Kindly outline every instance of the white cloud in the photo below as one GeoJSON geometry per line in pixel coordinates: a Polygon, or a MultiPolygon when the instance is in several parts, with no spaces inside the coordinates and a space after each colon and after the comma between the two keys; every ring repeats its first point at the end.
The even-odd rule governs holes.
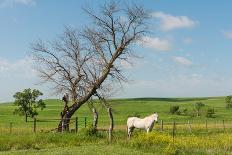
{"type": "Polygon", "coordinates": [[[152,48],[156,50],[163,51],[167,51],[171,50],[171,45],[170,41],[166,40],[162,40],[162,39],[156,37],[154,38],[146,36],[142,38],[142,40],[141,44],[146,47],[152,48]]]}
{"type": "Polygon", "coordinates": [[[189,60],[183,57],[173,57],[173,61],[183,66],[189,66],[193,65],[192,61],[189,60]]]}
{"type": "Polygon", "coordinates": [[[18,4],[23,5],[36,5],[36,4],[35,0],[0,0],[0,7],[11,7],[18,4]]]}
{"type": "Polygon", "coordinates": [[[199,97],[220,96],[224,96],[232,93],[232,78],[219,79],[221,78],[219,77],[205,76],[198,74],[191,74],[189,75],[179,75],[167,76],[162,79],[146,80],[137,80],[132,83],[126,84],[124,89],[125,90],[121,91],[120,97],[174,97],[199,97]]]}
{"type": "Polygon", "coordinates": [[[36,71],[32,68],[32,62],[31,58],[27,57],[26,58],[17,60],[18,61],[10,61],[6,59],[2,58],[0,58],[0,79],[3,78],[7,78],[12,77],[16,78],[20,77],[27,78],[31,78],[35,76],[36,75],[36,71]]]}
{"type": "Polygon", "coordinates": [[[8,102],[13,100],[13,96],[17,91],[21,91],[26,88],[38,89],[44,93],[43,98],[54,98],[58,97],[51,94],[51,89],[50,91],[51,86],[48,84],[42,86],[40,85],[34,85],[40,81],[38,77],[37,78],[37,73],[33,68],[33,61],[30,57],[26,57],[24,58],[13,61],[9,60],[5,58],[0,58],[0,87],[1,85],[0,94],[0,103],[3,102],[8,102]]]}
{"type": "Polygon", "coordinates": [[[223,34],[226,39],[232,39],[232,31],[222,31],[223,34]]]}
{"type": "Polygon", "coordinates": [[[161,30],[166,31],[168,31],[176,29],[185,28],[191,28],[196,26],[198,22],[196,21],[191,20],[191,19],[186,16],[175,16],[168,14],[166,14],[162,12],[154,12],[153,14],[152,12],[152,17],[157,18],[161,20],[161,24],[160,26],[161,30]]]}

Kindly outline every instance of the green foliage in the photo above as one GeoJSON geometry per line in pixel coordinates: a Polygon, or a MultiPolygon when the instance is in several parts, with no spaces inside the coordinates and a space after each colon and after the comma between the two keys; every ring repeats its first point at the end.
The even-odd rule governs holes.
{"type": "Polygon", "coordinates": [[[214,117],[215,112],[214,108],[208,108],[206,112],[206,117],[210,118],[214,117]]]}
{"type": "Polygon", "coordinates": [[[226,96],[225,100],[226,104],[226,108],[232,108],[232,96],[226,96]]]}
{"type": "Polygon", "coordinates": [[[174,106],[170,106],[170,111],[168,111],[172,114],[178,114],[179,112],[178,113],[179,107],[180,106],[175,105],[174,106]]]}
{"type": "Polygon", "coordinates": [[[188,109],[186,108],[184,108],[182,112],[183,115],[187,116],[189,113],[188,114],[188,109]]]}
{"type": "Polygon", "coordinates": [[[33,118],[34,116],[38,115],[37,108],[40,108],[42,111],[46,106],[42,99],[39,99],[37,102],[37,98],[42,95],[43,95],[40,91],[35,89],[34,90],[28,89],[26,89],[22,92],[16,92],[14,96],[13,96],[15,99],[14,104],[18,106],[19,107],[14,110],[14,114],[25,115],[26,115],[33,118]]]}

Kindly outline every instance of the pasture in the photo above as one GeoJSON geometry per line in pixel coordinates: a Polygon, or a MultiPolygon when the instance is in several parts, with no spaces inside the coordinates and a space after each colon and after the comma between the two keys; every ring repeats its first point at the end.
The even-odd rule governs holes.
{"type": "MultiPolygon", "coordinates": [[[[25,118],[12,114],[15,107],[12,103],[8,103],[0,104],[0,154],[86,154],[90,154],[94,151],[97,154],[187,154],[191,153],[200,154],[230,154],[232,150],[232,109],[225,108],[225,97],[215,97],[213,98],[152,98],[130,99],[115,99],[110,101],[113,108],[115,126],[113,136],[113,141],[110,145],[107,140],[107,135],[106,131],[100,131],[95,135],[89,135],[88,130],[92,122],[92,115],[89,107],[85,105],[76,113],[74,117],[78,117],[78,133],[56,133],[48,131],[57,127],[58,121],[51,119],[59,119],[59,114],[63,106],[62,102],[58,100],[46,100],[47,108],[40,112],[37,118],[37,124],[36,133],[33,132],[33,120],[29,118],[26,124],[25,118]],[[163,130],[162,132],[160,122],[155,124],[152,134],[146,135],[143,131],[137,130],[133,133],[131,141],[128,141],[126,135],[126,121],[129,116],[138,116],[143,117],[149,115],[156,111],[159,115],[159,120],[163,120],[163,130]],[[169,113],[170,106],[178,105],[181,111],[186,108],[191,115],[177,114],[173,115],[169,113]],[[201,117],[194,117],[194,103],[199,100],[206,105],[201,109],[201,117]],[[213,118],[205,118],[205,112],[208,107],[215,108],[215,113],[213,118]],[[176,124],[175,136],[173,139],[173,120],[176,124]],[[87,121],[85,129],[84,120],[85,116],[87,121]],[[12,123],[12,129],[10,129],[10,123],[12,123]]],[[[109,125],[106,109],[96,102],[96,106],[99,113],[99,129],[107,129],[109,125]]],[[[74,123],[69,126],[74,130],[74,123]]]]}

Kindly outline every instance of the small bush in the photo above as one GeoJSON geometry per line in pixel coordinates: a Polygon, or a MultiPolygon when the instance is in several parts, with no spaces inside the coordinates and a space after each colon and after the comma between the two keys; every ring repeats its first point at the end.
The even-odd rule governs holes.
{"type": "Polygon", "coordinates": [[[170,111],[168,111],[172,114],[177,114],[179,109],[179,106],[170,106],[170,111]]]}
{"type": "Polygon", "coordinates": [[[91,136],[96,135],[97,131],[96,127],[95,129],[92,125],[83,130],[85,135],[87,136],[91,136]]]}

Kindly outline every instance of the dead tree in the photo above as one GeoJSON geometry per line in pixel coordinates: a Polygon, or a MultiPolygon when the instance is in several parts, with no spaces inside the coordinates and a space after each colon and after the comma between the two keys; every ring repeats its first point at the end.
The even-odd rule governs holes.
{"type": "Polygon", "coordinates": [[[63,96],[62,101],[64,101],[64,108],[62,112],[60,114],[61,118],[61,122],[59,124],[59,129],[60,127],[63,133],[64,129],[65,125],[64,126],[65,122],[65,119],[63,117],[64,114],[68,112],[69,109],[68,104],[69,100],[69,96],[67,93],[63,96]]]}
{"type": "Polygon", "coordinates": [[[40,74],[42,82],[53,84],[53,88],[59,95],[67,92],[70,97],[70,101],[71,105],[67,108],[69,110],[63,110],[61,117],[61,121],[58,126],[60,132],[63,119],[64,129],[69,131],[69,125],[70,119],[77,110],[91,98],[95,94],[97,90],[102,89],[107,81],[111,83],[120,83],[126,79],[122,72],[121,61],[128,61],[129,58],[133,56],[132,49],[133,44],[137,43],[146,32],[147,30],[147,24],[146,22],[149,17],[147,12],[141,7],[134,4],[130,6],[126,5],[118,5],[111,1],[110,3],[100,7],[99,13],[96,11],[92,11],[89,9],[83,9],[91,18],[92,22],[82,30],[78,31],[70,27],[66,27],[63,35],[54,41],[50,42],[46,42],[41,40],[32,44],[32,54],[36,63],[36,68],[40,74]]]}

